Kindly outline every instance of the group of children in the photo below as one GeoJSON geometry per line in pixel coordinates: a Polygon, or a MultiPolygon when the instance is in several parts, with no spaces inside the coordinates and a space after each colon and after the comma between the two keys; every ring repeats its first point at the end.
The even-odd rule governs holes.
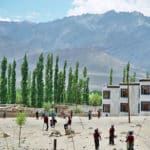
{"type": "MultiPolygon", "coordinates": [[[[43,111],[41,114],[42,119],[43,118],[45,126],[46,124],[46,129],[44,130],[48,131],[49,125],[49,116],[47,115],[48,114],[43,111]]],[[[66,123],[64,125],[65,133],[69,126],[70,127],[71,127],[72,119],[73,112],[71,110],[70,115],[68,115],[67,119],[68,117],[68,119],[66,123]]],[[[57,122],[56,118],[55,117],[56,115],[54,111],[53,110],[50,114],[51,117],[50,124],[51,127],[55,127],[55,125],[57,122]]],[[[35,114],[37,121],[39,118],[39,113],[37,110],[35,114]]],[[[64,119],[66,119],[66,115],[65,114],[64,119]]]]}
{"type": "MultiPolygon", "coordinates": [[[[134,139],[133,132],[129,131],[131,132],[128,132],[128,134],[126,138],[127,146],[127,150],[134,150],[134,139]]],[[[66,121],[64,125],[65,132],[65,134],[69,127],[71,128],[72,120],[72,118],[73,113],[71,110],[70,115],[64,115],[64,119],[66,119],[66,121]]],[[[95,129],[94,134],[93,134],[95,146],[95,150],[98,150],[99,148],[100,143],[98,142],[101,140],[101,136],[98,130],[99,129],[95,129]]],[[[115,131],[114,125],[113,124],[109,130],[109,143],[110,145],[114,145],[115,131]]],[[[49,119],[48,115],[44,112],[42,112],[41,117],[43,118],[44,122],[45,125],[46,123],[46,129],[44,130],[48,131],[49,125],[49,119]]],[[[51,117],[50,124],[51,127],[55,127],[56,122],[57,124],[57,119],[56,121],[55,116],[56,116],[54,112],[52,111],[50,114],[51,117]]],[[[92,111],[90,111],[89,110],[88,115],[89,120],[91,120],[92,116],[92,111]]],[[[36,115],[36,119],[39,119],[39,114],[37,110],[36,115]]],[[[100,111],[98,111],[98,119],[100,116],[100,111]]]]}
{"type": "MultiPolygon", "coordinates": [[[[134,150],[134,139],[133,132],[131,131],[129,131],[127,137],[126,138],[127,146],[127,150],[134,150]]],[[[99,141],[100,139],[101,141],[101,136],[98,130],[99,129],[95,129],[95,131],[93,135],[94,136],[95,150],[99,150],[99,144],[100,146],[99,141]]],[[[114,125],[113,124],[109,130],[109,143],[110,145],[114,145],[115,131],[114,125]]]]}

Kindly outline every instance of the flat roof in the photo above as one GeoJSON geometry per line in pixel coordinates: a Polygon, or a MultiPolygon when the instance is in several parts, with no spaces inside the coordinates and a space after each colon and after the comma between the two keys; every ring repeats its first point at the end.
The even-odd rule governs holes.
{"type": "Polygon", "coordinates": [[[142,80],[138,80],[141,82],[150,82],[150,79],[140,79],[142,80]]]}
{"type": "Polygon", "coordinates": [[[120,88],[120,86],[118,85],[107,85],[107,88],[120,88]]]}
{"type": "Polygon", "coordinates": [[[120,85],[140,85],[140,83],[120,83],[120,85]]]}

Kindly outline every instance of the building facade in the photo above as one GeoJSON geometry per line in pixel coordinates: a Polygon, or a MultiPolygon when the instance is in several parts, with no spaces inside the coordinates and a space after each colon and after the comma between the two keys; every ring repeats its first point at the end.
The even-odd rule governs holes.
{"type": "Polygon", "coordinates": [[[128,115],[128,100],[129,102],[130,114],[133,115],[150,115],[150,79],[143,79],[136,83],[128,83],[130,84],[123,83],[118,84],[120,85],[113,86],[115,85],[110,85],[106,87],[103,88],[102,95],[102,103],[103,115],[117,116],[121,116],[128,115]]]}

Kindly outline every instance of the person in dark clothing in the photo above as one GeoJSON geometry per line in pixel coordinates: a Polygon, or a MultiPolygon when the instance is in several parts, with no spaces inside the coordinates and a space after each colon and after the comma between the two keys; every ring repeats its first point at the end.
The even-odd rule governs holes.
{"type": "Polygon", "coordinates": [[[39,117],[39,113],[40,112],[36,111],[36,118],[38,121],[39,117]]]}
{"type": "Polygon", "coordinates": [[[109,130],[109,143],[110,145],[114,145],[114,137],[115,137],[114,133],[115,131],[114,126],[113,124],[109,130]]]}
{"type": "Polygon", "coordinates": [[[3,118],[6,118],[6,111],[4,109],[3,114],[3,118]]]}
{"type": "Polygon", "coordinates": [[[92,116],[92,112],[93,111],[89,110],[88,115],[89,120],[91,120],[92,116]]]}
{"type": "Polygon", "coordinates": [[[53,117],[50,121],[50,123],[51,127],[55,127],[55,125],[57,122],[58,121],[54,118],[53,117]]]}
{"type": "Polygon", "coordinates": [[[98,133],[98,129],[95,129],[95,131],[93,135],[94,136],[95,150],[99,150],[99,144],[100,146],[99,141],[100,139],[101,141],[101,137],[99,131],[98,133]]]}
{"type": "Polygon", "coordinates": [[[100,108],[97,112],[98,114],[98,118],[100,118],[101,114],[100,108]]]}
{"type": "Polygon", "coordinates": [[[134,132],[130,131],[126,139],[127,145],[127,150],[134,150],[134,138],[133,133],[134,132]]]}
{"type": "Polygon", "coordinates": [[[57,122],[57,120],[55,118],[56,115],[54,111],[53,110],[50,114],[51,118],[50,123],[51,127],[55,127],[55,125],[57,122]]]}
{"type": "Polygon", "coordinates": [[[71,121],[71,116],[68,116],[68,124],[67,122],[68,126],[71,126],[72,120],[71,121]]]}
{"type": "Polygon", "coordinates": [[[44,117],[44,124],[46,124],[46,131],[48,131],[48,116],[46,114],[44,117]]]}

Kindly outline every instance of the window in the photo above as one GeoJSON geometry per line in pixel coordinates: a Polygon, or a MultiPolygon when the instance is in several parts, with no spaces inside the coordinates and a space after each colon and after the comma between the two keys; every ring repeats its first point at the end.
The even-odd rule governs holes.
{"type": "Polygon", "coordinates": [[[103,112],[105,112],[109,113],[110,111],[110,104],[103,104],[103,112]]]}
{"type": "Polygon", "coordinates": [[[110,91],[103,91],[103,99],[110,99],[110,91]]]}
{"type": "Polygon", "coordinates": [[[141,88],[141,94],[144,95],[149,95],[150,93],[150,85],[142,85],[141,88]]]}
{"type": "Polygon", "coordinates": [[[120,111],[123,112],[128,112],[128,103],[121,103],[120,106],[120,111]]]}
{"type": "Polygon", "coordinates": [[[141,102],[141,111],[150,111],[150,102],[141,102]]]}
{"type": "Polygon", "coordinates": [[[128,97],[128,89],[121,89],[121,97],[125,97],[124,98],[128,97]]]}

